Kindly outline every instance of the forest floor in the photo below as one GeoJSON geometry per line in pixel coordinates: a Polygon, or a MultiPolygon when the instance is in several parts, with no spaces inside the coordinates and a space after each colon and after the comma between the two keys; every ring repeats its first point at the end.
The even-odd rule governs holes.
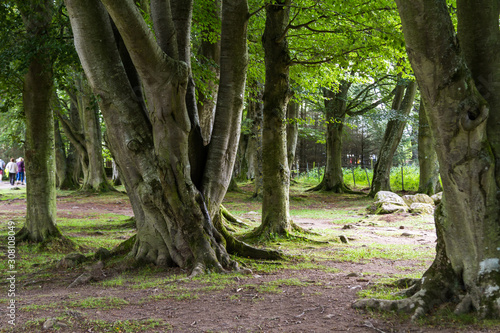
{"type": "MultiPolygon", "coordinates": [[[[20,227],[26,212],[25,189],[0,189],[0,268],[5,278],[0,283],[0,332],[375,332],[500,332],[499,322],[477,320],[469,316],[455,317],[449,307],[444,306],[417,323],[410,323],[408,316],[355,310],[350,305],[361,297],[389,297],[399,290],[390,283],[404,277],[418,278],[432,262],[436,238],[432,216],[415,216],[408,214],[372,216],[366,214],[366,208],[371,201],[367,196],[304,192],[307,185],[294,185],[291,195],[291,216],[296,223],[319,234],[306,236],[312,241],[304,241],[301,237],[277,238],[264,245],[288,253],[288,259],[275,262],[234,257],[241,265],[252,269],[252,274],[210,274],[192,279],[186,279],[188,272],[178,269],[161,270],[151,266],[123,270],[112,264],[66,267],[57,263],[66,255],[56,248],[44,252],[25,244],[17,244],[15,297],[8,297],[7,239],[8,221],[14,221],[20,227]],[[67,287],[79,276],[90,269],[94,278],[91,283],[71,288],[67,287]],[[15,327],[10,326],[7,305],[15,299],[15,327]],[[339,241],[341,234],[350,241],[346,244],[339,241]]],[[[133,215],[127,196],[119,192],[96,196],[84,193],[58,192],[58,224],[63,233],[77,243],[85,247],[84,254],[90,256],[100,247],[111,248],[134,234],[134,230],[126,220],[133,215]]],[[[232,213],[247,219],[253,227],[260,222],[260,202],[251,198],[251,185],[245,185],[240,192],[228,193],[224,204],[232,213]]],[[[239,234],[249,230],[235,228],[239,234]]]]}

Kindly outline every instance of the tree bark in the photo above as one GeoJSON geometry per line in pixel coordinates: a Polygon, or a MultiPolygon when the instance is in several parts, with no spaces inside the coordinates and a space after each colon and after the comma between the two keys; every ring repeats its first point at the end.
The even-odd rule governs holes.
{"type": "Polygon", "coordinates": [[[382,143],[374,169],[373,178],[370,191],[369,196],[374,197],[377,192],[382,191],[390,191],[390,173],[393,157],[401,139],[406,122],[405,117],[408,116],[412,108],[416,91],[416,83],[412,81],[407,84],[407,86],[402,84],[402,82],[398,82],[397,91],[391,109],[397,112],[397,118],[389,120],[386,129],[382,143]]]}
{"type": "Polygon", "coordinates": [[[265,54],[266,79],[265,83],[264,96],[262,151],[263,161],[263,188],[262,221],[255,234],[266,236],[270,234],[288,234],[292,229],[289,214],[289,190],[290,174],[287,159],[286,136],[286,111],[288,102],[291,96],[289,85],[289,73],[290,59],[285,31],[289,21],[290,0],[276,2],[266,7],[266,20],[264,33],[262,38],[265,54]]]}
{"type": "Polygon", "coordinates": [[[407,52],[428,110],[429,123],[435,143],[444,191],[442,207],[436,214],[435,219],[438,236],[437,254],[435,262],[424,274],[420,291],[405,302],[411,306],[405,310],[414,312],[414,318],[423,315],[441,302],[458,302],[455,312],[462,313],[474,310],[480,317],[499,318],[500,313],[498,280],[500,281],[500,244],[498,188],[495,171],[498,166],[495,146],[497,134],[490,140],[490,128],[497,128],[498,109],[493,98],[490,105],[476,87],[485,73],[493,75],[499,70],[496,52],[498,48],[498,18],[499,10],[497,1],[482,1],[474,4],[459,1],[459,32],[468,34],[458,43],[446,1],[422,0],[405,1],[397,0],[407,47],[407,52]]]}
{"type": "MultiPolygon", "coordinates": [[[[248,17],[248,8],[245,0],[223,1],[221,76],[214,127],[200,185],[193,181],[189,155],[198,153],[190,149],[190,134],[197,129],[186,97],[190,72],[188,64],[181,60],[187,58],[189,43],[188,8],[180,9],[180,3],[172,4],[172,12],[182,12],[172,24],[176,27],[177,45],[159,46],[132,1],[102,0],[122,37],[132,61],[143,84],[147,103],[147,110],[135,97],[121,62],[106,11],[96,2],[89,3],[76,0],[65,0],[75,35],[75,43],[85,71],[95,92],[99,96],[101,108],[108,128],[108,140],[128,191],[136,199],[137,209],[144,217],[137,220],[138,233],[131,255],[140,261],[153,262],[160,265],[173,264],[191,269],[193,274],[208,270],[232,269],[237,265],[228,255],[225,245],[228,236],[224,234],[224,228],[216,229],[220,222],[220,204],[230,181],[239,135],[233,135],[239,131],[243,103],[242,99],[246,72],[246,24],[248,17]],[[165,52],[172,49],[178,52],[165,52]]],[[[155,32],[164,35],[169,31],[155,32]]]]}
{"type": "Polygon", "coordinates": [[[432,133],[429,126],[424,100],[422,99],[420,103],[419,116],[418,147],[418,159],[420,172],[419,173],[419,185],[418,192],[432,195],[441,191],[442,190],[439,178],[439,165],[432,137],[432,133]]]}
{"type": "Polygon", "coordinates": [[[49,28],[52,16],[53,6],[52,1],[38,1],[26,3],[19,3],[19,8],[22,13],[28,35],[41,44],[30,59],[28,70],[24,78],[23,89],[23,105],[26,118],[26,130],[25,153],[27,184],[27,213],[25,226],[19,231],[16,241],[28,240],[34,242],[44,242],[56,237],[63,237],[56,225],[56,192],[54,134],[54,120],[51,105],[53,86],[52,64],[47,49],[42,46],[48,41],[45,36],[49,28]]]}

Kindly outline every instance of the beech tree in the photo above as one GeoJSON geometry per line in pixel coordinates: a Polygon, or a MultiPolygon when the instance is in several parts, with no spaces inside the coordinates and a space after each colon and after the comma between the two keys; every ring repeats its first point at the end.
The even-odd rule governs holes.
{"type": "Polygon", "coordinates": [[[248,255],[269,257],[276,256],[275,252],[253,249],[231,237],[223,227],[220,206],[231,178],[239,136],[247,63],[246,30],[249,14],[246,0],[223,1],[222,12],[220,78],[211,142],[204,148],[194,97],[194,88],[190,63],[190,41],[192,1],[151,1],[151,16],[154,27],[153,33],[133,1],[102,0],[102,4],[98,1],[66,0],[75,39],[75,44],[84,69],[95,94],[99,97],[100,105],[108,130],[107,140],[129,194],[137,221],[137,235],[130,253],[137,261],[191,268],[194,275],[208,270],[236,269],[237,265],[228,255],[228,251],[248,255]],[[119,52],[109,16],[113,21],[126,48],[119,52]],[[131,81],[142,82],[144,99],[139,99],[131,81]],[[130,56],[131,62],[123,61],[130,56]]]}
{"type": "Polygon", "coordinates": [[[472,311],[482,318],[500,318],[500,242],[498,193],[500,176],[500,136],[498,131],[500,94],[494,80],[500,71],[498,52],[500,32],[498,26],[500,9],[498,1],[490,0],[476,2],[457,0],[458,38],[445,0],[396,0],[401,18],[408,56],[415,74],[428,114],[429,124],[438,157],[443,188],[443,199],[435,214],[437,237],[436,256],[432,265],[425,273],[410,298],[396,301],[373,300],[359,301],[356,306],[404,310],[412,313],[416,319],[443,302],[456,303],[455,313],[460,314],[472,311]]]}
{"type": "Polygon", "coordinates": [[[416,85],[415,81],[405,82],[402,80],[398,80],[396,90],[391,108],[392,118],[388,121],[373,173],[373,177],[369,196],[374,197],[377,192],[382,191],[390,191],[390,172],[394,155],[401,140],[404,129],[406,125],[406,120],[412,109],[416,92],[416,85]]]}
{"type": "Polygon", "coordinates": [[[30,40],[32,51],[28,60],[28,68],[23,80],[23,106],[26,117],[26,129],[25,152],[27,183],[27,210],[26,223],[16,236],[17,241],[45,242],[53,238],[63,238],[56,224],[56,193],[54,135],[54,120],[51,108],[51,101],[53,90],[53,76],[51,52],[48,46],[50,37],[50,25],[54,11],[54,3],[50,1],[18,1],[17,5],[23,19],[26,31],[26,37],[30,40]]]}
{"type": "Polygon", "coordinates": [[[326,137],[326,153],[327,159],[325,167],[325,172],[320,183],[308,191],[331,191],[335,193],[360,193],[351,190],[344,182],[343,178],[342,163],[342,138],[344,125],[348,116],[353,117],[362,115],[387,101],[395,92],[395,90],[383,97],[373,101],[374,90],[380,87],[381,81],[387,77],[385,76],[372,83],[367,85],[351,98],[349,98],[349,93],[352,83],[344,80],[338,85],[338,89],[335,93],[332,89],[323,88],[323,92],[327,124],[326,137]]]}

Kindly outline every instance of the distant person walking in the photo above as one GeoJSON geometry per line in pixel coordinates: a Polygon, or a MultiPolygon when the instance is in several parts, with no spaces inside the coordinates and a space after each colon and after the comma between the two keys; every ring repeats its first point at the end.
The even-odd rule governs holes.
{"type": "Polygon", "coordinates": [[[9,174],[9,179],[11,186],[14,186],[15,184],[16,177],[18,170],[18,168],[17,163],[16,163],[14,158],[11,158],[9,164],[8,162],[5,168],[9,174]]]}
{"type": "Polygon", "coordinates": [[[5,165],[6,165],[4,161],[1,158],[0,160],[0,183],[2,182],[3,174],[4,168],[5,170],[5,165]]]}
{"type": "Polygon", "coordinates": [[[25,167],[24,160],[21,156],[18,160],[17,165],[18,166],[17,181],[21,183],[21,185],[24,185],[25,167]]]}

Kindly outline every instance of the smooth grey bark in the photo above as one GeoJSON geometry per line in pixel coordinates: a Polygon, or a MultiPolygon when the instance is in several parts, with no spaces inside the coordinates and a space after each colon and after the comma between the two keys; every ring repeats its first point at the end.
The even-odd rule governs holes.
{"type": "Polygon", "coordinates": [[[62,235],[56,225],[56,195],[54,121],[51,105],[53,90],[53,76],[51,59],[43,45],[47,41],[43,37],[49,28],[52,16],[53,6],[52,1],[32,1],[28,2],[19,2],[18,7],[22,14],[28,36],[41,44],[30,60],[28,70],[24,77],[23,88],[23,106],[26,117],[25,166],[27,181],[26,197],[27,201],[26,223],[16,236],[16,241],[44,242],[56,237],[61,239],[62,235]]]}
{"type": "Polygon", "coordinates": [[[418,192],[432,195],[441,191],[442,189],[439,179],[439,165],[432,137],[432,135],[427,118],[427,114],[423,98],[420,103],[419,116],[418,145],[419,179],[419,185],[418,192]]]}
{"type": "Polygon", "coordinates": [[[112,161],[112,182],[114,186],[117,186],[122,185],[122,180],[121,182],[120,174],[116,163],[113,159],[112,161]]]}
{"type": "Polygon", "coordinates": [[[394,97],[391,109],[397,112],[397,118],[388,121],[381,147],[379,151],[377,161],[374,168],[373,177],[369,196],[374,197],[377,192],[382,191],[390,191],[390,171],[394,155],[401,139],[406,122],[405,118],[409,115],[414,101],[417,85],[412,81],[406,84],[399,81],[396,93],[394,97]]]}
{"type": "Polygon", "coordinates": [[[446,301],[456,304],[455,313],[460,314],[473,311],[481,318],[500,318],[500,287],[500,238],[498,192],[498,158],[496,146],[498,138],[498,107],[496,103],[497,96],[488,95],[486,89],[498,90],[497,85],[482,86],[481,78],[497,77],[499,69],[497,53],[499,38],[498,24],[499,4],[496,0],[475,2],[457,1],[460,46],[449,14],[446,1],[424,0],[396,0],[406,40],[407,52],[424,100],[440,166],[443,189],[443,201],[435,216],[437,235],[436,257],[432,265],[423,275],[420,290],[409,299],[391,302],[381,301],[373,302],[367,306],[388,309],[399,309],[414,313],[413,318],[418,318],[446,301]]]}
{"type": "Polygon", "coordinates": [[[289,85],[289,74],[290,58],[285,31],[289,21],[290,0],[284,0],[269,4],[266,8],[266,19],[265,28],[262,38],[265,55],[265,83],[264,96],[262,148],[263,164],[263,186],[262,219],[261,224],[255,232],[258,235],[266,236],[270,234],[288,234],[292,229],[289,213],[289,190],[290,174],[287,159],[286,136],[286,111],[288,102],[292,95],[289,85]]]}
{"type": "MultiPolygon", "coordinates": [[[[77,50],[94,92],[100,97],[100,105],[108,128],[107,139],[129,194],[138,207],[133,210],[144,214],[137,222],[137,234],[131,254],[136,260],[151,262],[161,265],[172,264],[191,269],[193,275],[206,270],[222,270],[237,267],[226,251],[240,244],[224,233],[224,228],[218,229],[221,223],[219,209],[230,179],[236,153],[240,123],[246,71],[246,24],[248,17],[248,8],[245,0],[223,1],[222,48],[226,53],[221,58],[221,78],[212,139],[208,148],[208,158],[194,167],[189,157],[200,160],[196,148],[203,145],[191,140],[191,135],[199,129],[195,110],[188,95],[190,76],[189,60],[189,28],[191,7],[180,1],[171,1],[172,18],[167,16],[175,28],[177,44],[160,47],[132,1],[101,0],[108,12],[95,1],[90,5],[77,0],[67,0],[66,3],[72,24],[77,50]],[[119,54],[108,17],[109,13],[113,20],[143,85],[148,108],[134,94],[119,54]],[[196,176],[201,175],[199,182],[192,179],[193,168],[197,168],[196,176]]],[[[155,31],[157,35],[166,36],[169,31],[155,31]]]]}

